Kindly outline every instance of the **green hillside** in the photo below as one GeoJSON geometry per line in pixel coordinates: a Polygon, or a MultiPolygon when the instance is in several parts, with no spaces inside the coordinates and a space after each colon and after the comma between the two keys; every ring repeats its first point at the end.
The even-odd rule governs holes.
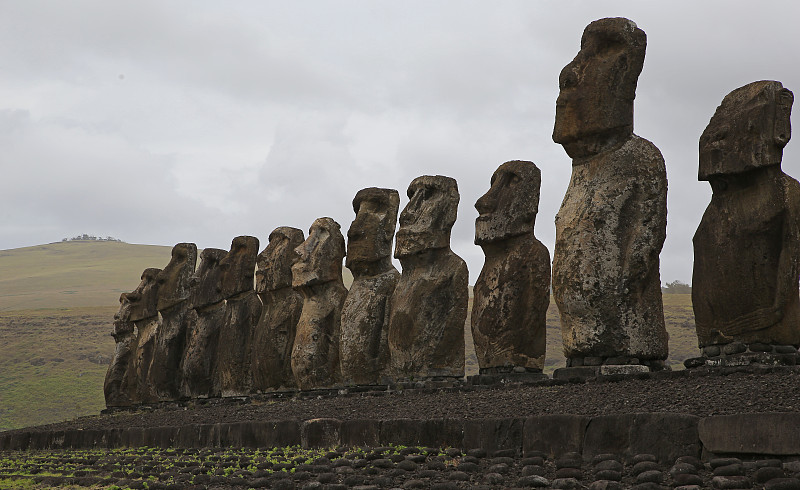
{"type": "MultiPolygon", "coordinates": [[[[141,272],[146,268],[152,267],[163,268],[170,261],[171,247],[133,244],[108,241],[68,241],[8,250],[0,250],[0,311],[5,311],[50,308],[68,308],[80,306],[98,306],[117,305],[120,293],[131,291],[138,285],[141,272]]],[[[349,270],[343,268],[344,281],[347,286],[353,282],[349,270]]]]}
{"type": "Polygon", "coordinates": [[[68,241],[30,247],[0,251],[0,311],[29,309],[116,305],[121,292],[132,291],[138,285],[141,272],[147,267],[164,267],[169,261],[172,248],[163,246],[137,245],[118,242],[92,241],[68,241]]]}
{"type": "MultiPolygon", "coordinates": [[[[170,247],[125,244],[117,242],[74,241],[0,251],[0,430],[54,422],[78,416],[98,413],[104,406],[102,387],[107,365],[115,348],[110,334],[120,292],[134,290],[144,267],[165,267],[170,257],[170,247]]],[[[683,359],[698,355],[690,294],[665,294],[664,298],[667,327],[670,334],[670,364],[680,369],[683,359]]],[[[564,365],[557,308],[552,301],[547,313],[547,348],[546,373],[564,365]]],[[[466,328],[467,374],[477,374],[477,366],[467,318],[466,328]]],[[[352,283],[352,275],[344,268],[345,285],[352,283]]]]}

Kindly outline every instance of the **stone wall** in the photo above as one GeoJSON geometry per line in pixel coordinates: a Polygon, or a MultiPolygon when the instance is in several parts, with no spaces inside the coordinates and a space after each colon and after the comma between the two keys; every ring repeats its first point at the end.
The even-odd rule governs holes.
{"type": "Polygon", "coordinates": [[[661,463],[670,463],[680,456],[692,456],[707,459],[725,455],[748,457],[800,457],[800,432],[786,429],[800,427],[800,413],[771,413],[700,417],[673,413],[640,413],[588,417],[576,415],[545,415],[522,418],[468,420],[436,419],[345,420],[322,418],[299,421],[290,420],[224,423],[171,427],[48,431],[22,430],[0,433],[0,450],[104,448],[146,446],[159,447],[277,447],[297,444],[307,449],[313,447],[402,445],[424,447],[454,447],[466,450],[480,448],[490,453],[511,450],[520,455],[542,452],[553,459],[577,451],[587,461],[600,454],[614,453],[629,461],[635,454],[652,453],[661,463]]]}

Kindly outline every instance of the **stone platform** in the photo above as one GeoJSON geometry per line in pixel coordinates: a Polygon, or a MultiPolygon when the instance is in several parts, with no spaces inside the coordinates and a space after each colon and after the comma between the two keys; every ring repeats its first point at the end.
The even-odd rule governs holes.
{"type": "Polygon", "coordinates": [[[451,447],[465,450],[482,449],[491,454],[501,450],[516,455],[544,454],[550,457],[560,457],[569,453],[580,453],[585,461],[602,454],[615,454],[627,460],[640,453],[653,454],[659,462],[670,462],[681,456],[691,456],[705,459],[726,455],[791,458],[800,458],[800,432],[786,429],[800,427],[800,413],[769,413],[703,417],[670,413],[636,413],[590,417],[575,415],[545,415],[521,418],[466,420],[443,419],[345,420],[327,418],[304,420],[279,420],[187,425],[175,427],[163,427],[92,430],[75,429],[56,431],[19,430],[0,433],[0,450],[104,448],[147,446],[165,448],[232,447],[277,447],[298,445],[304,448],[315,448],[400,445],[419,447],[451,447]]]}
{"type": "Polygon", "coordinates": [[[775,345],[755,343],[747,345],[739,342],[735,342],[727,344],[706,346],[702,351],[702,356],[688,359],[684,361],[685,368],[692,369],[703,367],[713,368],[720,367],[755,366],[794,366],[798,364],[798,349],[791,345],[775,345]]]}

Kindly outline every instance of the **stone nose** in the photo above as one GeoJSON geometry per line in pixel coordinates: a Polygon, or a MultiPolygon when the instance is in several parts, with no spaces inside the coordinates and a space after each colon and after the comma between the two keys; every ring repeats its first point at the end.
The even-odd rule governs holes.
{"type": "Polygon", "coordinates": [[[569,89],[577,86],[578,82],[578,75],[575,69],[574,62],[572,62],[564,67],[561,72],[559,76],[559,89],[564,90],[569,89]]]}
{"type": "Polygon", "coordinates": [[[497,194],[494,190],[494,188],[490,188],[490,190],[476,201],[475,206],[476,210],[482,215],[490,213],[496,209],[497,203],[497,194]]]}

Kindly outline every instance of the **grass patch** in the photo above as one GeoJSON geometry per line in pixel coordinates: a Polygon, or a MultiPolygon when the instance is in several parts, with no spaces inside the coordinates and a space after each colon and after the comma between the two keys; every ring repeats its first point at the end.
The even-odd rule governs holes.
{"type": "Polygon", "coordinates": [[[0,250],[0,270],[4,271],[0,279],[0,311],[47,308],[66,308],[78,306],[115,305],[121,292],[132,291],[138,285],[141,272],[148,267],[164,267],[170,260],[171,248],[163,246],[137,245],[118,242],[69,241],[9,250],[0,250]]]}
{"type": "Polygon", "coordinates": [[[98,412],[104,408],[103,383],[109,360],[114,350],[114,342],[110,334],[115,307],[82,308],[0,312],[0,395],[0,430],[50,423],[98,412]]]}

